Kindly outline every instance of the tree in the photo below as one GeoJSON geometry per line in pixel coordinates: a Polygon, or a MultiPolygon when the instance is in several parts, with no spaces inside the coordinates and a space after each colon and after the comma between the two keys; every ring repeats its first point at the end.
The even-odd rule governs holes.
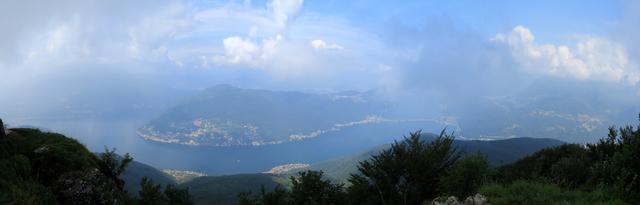
{"type": "Polygon", "coordinates": [[[125,170],[129,163],[133,161],[133,159],[127,152],[124,157],[120,157],[115,153],[115,149],[109,150],[105,145],[105,152],[99,155],[98,166],[99,170],[107,177],[113,180],[117,184],[118,189],[123,190],[125,181],[119,178],[119,177],[125,170]]]}
{"type": "Polygon", "coordinates": [[[610,127],[608,135],[593,144],[582,145],[576,144],[566,144],[556,147],[541,150],[512,164],[500,167],[495,180],[502,182],[511,182],[519,180],[539,180],[549,182],[569,188],[591,190],[606,190],[606,195],[620,198],[632,204],[640,204],[640,125],[635,128],[631,126],[619,127],[610,127]]]}
{"type": "Polygon", "coordinates": [[[161,190],[162,189],[160,184],[155,184],[152,179],[146,178],[148,177],[143,177],[140,184],[141,185],[141,189],[139,192],[140,199],[139,203],[142,205],[161,205],[168,204],[167,201],[168,201],[163,194],[161,190]]]}
{"type": "Polygon", "coordinates": [[[261,186],[261,191],[259,196],[255,196],[250,192],[243,192],[238,195],[238,205],[270,205],[289,204],[293,203],[290,196],[292,194],[288,190],[279,186],[275,187],[274,191],[267,192],[264,186],[261,186]]]}
{"type": "Polygon", "coordinates": [[[161,184],[155,184],[152,179],[146,178],[148,177],[143,177],[140,184],[141,188],[139,192],[139,204],[144,205],[189,205],[193,204],[188,188],[181,189],[172,184],[167,184],[163,192],[161,184]]]}
{"type": "Polygon", "coordinates": [[[410,137],[405,137],[404,141],[394,143],[390,149],[383,151],[369,160],[360,163],[358,167],[359,173],[351,175],[349,180],[352,185],[349,189],[349,195],[355,204],[419,204],[427,200],[432,199],[439,195],[438,185],[444,173],[453,166],[460,156],[457,148],[453,147],[454,138],[443,130],[439,137],[427,143],[421,136],[421,132],[410,133],[410,137]]]}
{"type": "Polygon", "coordinates": [[[266,192],[263,185],[261,192],[261,195],[256,197],[252,196],[250,192],[246,192],[239,194],[239,205],[275,205],[284,204],[307,205],[324,205],[347,204],[348,202],[342,184],[335,184],[330,181],[323,178],[323,172],[319,171],[305,171],[297,173],[297,176],[291,176],[292,187],[290,191],[280,187],[276,187],[272,192],[266,192]]]}
{"type": "Polygon", "coordinates": [[[164,194],[168,200],[168,204],[173,205],[189,205],[194,203],[191,200],[191,196],[189,192],[188,188],[182,189],[178,188],[174,185],[173,184],[169,184],[165,186],[164,194]]]}
{"type": "Polygon", "coordinates": [[[477,153],[477,154],[466,156],[457,161],[450,170],[449,170],[441,181],[440,190],[448,195],[452,195],[461,198],[465,198],[476,193],[486,180],[490,171],[488,162],[486,156],[477,153]]]}
{"type": "Polygon", "coordinates": [[[306,205],[315,204],[340,204],[345,203],[346,199],[342,184],[333,184],[331,181],[323,179],[323,172],[319,171],[306,171],[304,172],[299,172],[297,177],[292,176],[291,179],[292,184],[291,197],[293,200],[293,204],[302,204],[306,205]]]}

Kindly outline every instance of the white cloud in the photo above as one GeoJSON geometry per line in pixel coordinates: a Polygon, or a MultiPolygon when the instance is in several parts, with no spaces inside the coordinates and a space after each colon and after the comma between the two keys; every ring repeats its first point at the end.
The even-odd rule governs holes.
{"type": "Polygon", "coordinates": [[[157,62],[170,62],[178,59],[170,57],[170,43],[176,35],[189,29],[193,20],[187,18],[187,6],[181,2],[169,1],[148,1],[128,2],[120,1],[98,2],[91,2],[71,0],[65,0],[54,3],[47,3],[26,1],[14,2],[0,2],[0,19],[13,19],[9,21],[0,21],[0,27],[5,28],[0,36],[0,69],[50,69],[54,67],[71,67],[76,64],[91,62],[96,63],[110,63],[119,65],[114,67],[127,67],[122,63],[134,61],[157,62]]]}
{"type": "Polygon", "coordinates": [[[264,39],[260,45],[249,40],[236,36],[228,37],[223,40],[224,51],[224,55],[215,56],[213,60],[218,63],[233,64],[262,65],[265,61],[270,59],[277,51],[278,42],[282,41],[282,36],[278,35],[276,37],[269,39],[264,39]]]}
{"type": "Polygon", "coordinates": [[[286,27],[291,20],[298,14],[303,4],[303,0],[274,0],[268,4],[268,6],[272,13],[274,21],[275,21],[276,25],[282,28],[286,27]]]}
{"type": "MultiPolygon", "coordinates": [[[[279,46],[283,43],[284,39],[282,32],[287,28],[289,24],[298,14],[302,6],[303,0],[274,0],[267,3],[268,11],[266,15],[271,17],[271,19],[265,17],[261,12],[252,9],[244,10],[230,14],[228,10],[224,12],[224,16],[232,15],[245,20],[250,26],[248,33],[248,37],[234,36],[225,37],[222,41],[224,54],[213,56],[213,62],[220,64],[228,64],[258,66],[265,66],[279,50],[279,46]],[[266,36],[259,33],[262,30],[267,31],[266,36]],[[268,35],[274,31],[275,34],[268,35]]],[[[207,11],[209,12],[204,12],[209,19],[217,19],[213,16],[221,16],[220,12],[207,11]]]]}
{"type": "Polygon", "coordinates": [[[630,62],[624,47],[620,45],[603,38],[591,37],[582,38],[573,48],[565,45],[544,44],[540,44],[535,41],[535,37],[529,29],[523,26],[517,26],[511,32],[504,34],[497,34],[492,40],[493,42],[507,45],[516,61],[527,71],[549,75],[563,77],[569,77],[584,80],[584,79],[617,82],[623,82],[634,84],[640,82],[640,74],[634,64],[630,62]]]}
{"type": "Polygon", "coordinates": [[[343,47],[337,44],[330,44],[322,40],[317,39],[315,40],[310,41],[310,45],[312,48],[320,50],[321,49],[337,50],[341,50],[344,49],[343,47]]]}

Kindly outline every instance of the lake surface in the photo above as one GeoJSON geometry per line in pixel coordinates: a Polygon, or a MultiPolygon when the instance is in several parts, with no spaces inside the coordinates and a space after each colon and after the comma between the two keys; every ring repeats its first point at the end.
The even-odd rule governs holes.
{"type": "Polygon", "coordinates": [[[262,172],[270,169],[275,166],[290,163],[313,163],[336,157],[360,152],[382,144],[389,143],[399,139],[411,132],[419,130],[426,132],[438,133],[444,127],[440,124],[429,122],[390,122],[375,124],[358,125],[334,132],[326,133],[316,138],[274,145],[254,146],[216,147],[193,146],[169,144],[147,141],[136,135],[135,131],[145,123],[146,119],[131,119],[127,120],[73,120],[51,121],[37,121],[23,122],[26,124],[47,129],[51,131],[58,132],[77,139],[91,150],[95,152],[103,152],[105,146],[117,149],[118,154],[130,153],[134,159],[161,169],[166,168],[204,172],[210,175],[219,175],[262,172]]]}

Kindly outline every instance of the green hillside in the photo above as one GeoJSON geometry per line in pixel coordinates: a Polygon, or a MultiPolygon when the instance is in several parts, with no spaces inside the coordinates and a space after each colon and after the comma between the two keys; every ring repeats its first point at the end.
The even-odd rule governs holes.
{"type": "Polygon", "coordinates": [[[18,128],[20,129],[10,129],[8,135],[0,139],[0,190],[0,204],[67,204],[98,203],[109,204],[128,198],[122,188],[122,182],[113,174],[118,172],[104,166],[104,161],[92,153],[75,139],[68,138],[63,135],[55,133],[42,132],[36,129],[18,128]]]}
{"type": "MultiPolygon", "coordinates": [[[[102,153],[96,154],[91,152],[76,140],[57,133],[43,132],[37,129],[23,128],[8,129],[7,137],[0,135],[0,204],[90,204],[97,203],[109,204],[118,201],[132,200],[130,196],[137,196],[140,189],[140,182],[144,176],[159,184],[175,184],[174,179],[151,166],[132,160],[121,175],[114,171],[118,168],[106,163],[102,157],[102,153]]],[[[122,162],[124,158],[116,155],[116,160],[122,162]]]]}
{"type": "Polygon", "coordinates": [[[132,195],[137,196],[140,189],[140,183],[143,177],[146,177],[153,180],[156,183],[165,185],[170,184],[174,184],[176,183],[173,177],[149,165],[136,161],[132,161],[129,165],[124,172],[121,177],[125,182],[125,190],[132,195]]]}
{"type": "Polygon", "coordinates": [[[233,204],[237,203],[237,198],[239,193],[245,192],[249,191],[253,193],[259,193],[263,185],[266,190],[272,190],[282,182],[286,180],[270,174],[237,174],[239,175],[217,176],[213,176],[199,177],[185,183],[179,185],[179,187],[188,187],[193,199],[196,204],[233,204]]]}

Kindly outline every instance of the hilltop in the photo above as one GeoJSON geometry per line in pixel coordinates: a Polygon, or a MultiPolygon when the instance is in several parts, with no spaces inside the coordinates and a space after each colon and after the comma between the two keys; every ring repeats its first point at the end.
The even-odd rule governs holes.
{"type": "Polygon", "coordinates": [[[250,145],[257,146],[271,144],[276,144],[316,137],[327,132],[337,131],[343,128],[360,124],[377,123],[385,120],[382,116],[386,110],[384,103],[372,100],[370,93],[346,92],[327,94],[314,94],[286,91],[274,91],[251,89],[243,89],[227,85],[218,85],[205,90],[198,95],[189,99],[177,106],[170,109],[160,116],[152,120],[146,125],[139,129],[138,134],[145,139],[160,142],[193,145],[220,146],[250,145]]]}

